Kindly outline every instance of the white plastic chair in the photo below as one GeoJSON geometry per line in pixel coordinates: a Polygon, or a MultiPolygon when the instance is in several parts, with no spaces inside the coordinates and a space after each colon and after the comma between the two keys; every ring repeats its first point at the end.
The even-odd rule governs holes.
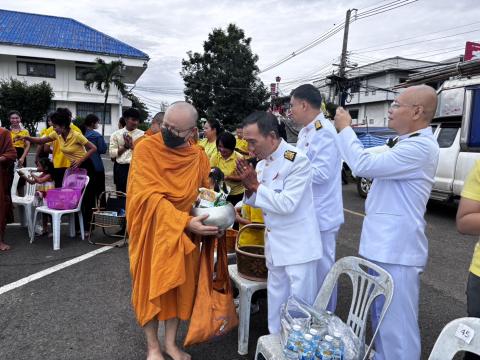
{"type": "MultiPolygon", "coordinates": [[[[372,302],[379,296],[383,295],[385,299],[378,325],[374,332],[370,343],[366,351],[360,348],[363,359],[366,359],[372,346],[376,335],[392,299],[394,288],[393,280],[390,274],[380,267],[367,260],[350,256],[338,260],[327,275],[317,297],[313,307],[317,310],[325,310],[329,302],[333,290],[341,274],[346,274],[350,277],[353,287],[352,301],[346,323],[360,340],[363,347],[365,343],[365,334],[368,315],[372,302]],[[373,270],[377,275],[370,274],[369,270],[373,270]]],[[[283,351],[280,339],[280,335],[268,335],[258,338],[255,360],[261,353],[266,359],[277,360],[284,359],[283,351]]]]}
{"type": "MultiPolygon", "coordinates": [[[[267,287],[267,281],[255,281],[247,279],[239,275],[238,271],[237,264],[233,264],[228,266],[230,277],[239,291],[239,317],[238,340],[238,353],[241,355],[248,355],[249,332],[251,301],[252,296],[256,291],[268,288],[267,287]]],[[[243,230],[250,229],[265,230],[265,224],[248,224],[241,228],[237,236],[237,243],[243,230]]]]}
{"type": "Polygon", "coordinates": [[[431,360],[451,360],[458,351],[466,351],[480,355],[480,318],[465,317],[453,320],[445,326],[437,339],[428,359],[431,360]]]}
{"type": "MultiPolygon", "coordinates": [[[[22,216],[21,225],[27,227],[30,238],[34,232],[33,219],[33,205],[36,186],[37,185],[26,182],[25,188],[25,192],[24,196],[18,196],[17,187],[18,189],[18,183],[20,179],[20,176],[15,170],[13,182],[11,189],[11,193],[12,203],[15,205],[21,206],[24,212],[19,215],[22,216]]],[[[31,170],[36,170],[36,168],[22,168],[26,171],[31,170]]]]}
{"type": "MultiPolygon", "coordinates": [[[[53,244],[53,250],[60,250],[60,242],[61,220],[62,216],[68,214],[70,218],[69,221],[69,236],[74,238],[75,234],[75,212],[78,216],[81,235],[81,239],[84,240],[84,229],[83,218],[81,210],[81,206],[86,189],[89,182],[89,178],[90,177],[86,176],[86,181],[80,199],[76,208],[68,210],[59,210],[51,209],[46,206],[41,206],[36,208],[33,223],[35,224],[38,213],[48,214],[52,216],[53,244]]],[[[34,239],[34,234],[32,234],[30,238],[30,243],[33,243],[34,239]]]]}

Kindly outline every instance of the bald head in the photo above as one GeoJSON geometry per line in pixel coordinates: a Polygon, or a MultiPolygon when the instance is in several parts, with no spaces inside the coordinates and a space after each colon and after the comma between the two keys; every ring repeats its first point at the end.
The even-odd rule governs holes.
{"type": "Polygon", "coordinates": [[[152,119],[152,123],[155,123],[161,126],[162,125],[165,113],[166,112],[158,112],[152,119]]]}
{"type": "Polygon", "coordinates": [[[430,123],[434,116],[436,111],[437,105],[437,96],[436,92],[432,87],[425,85],[420,85],[414,86],[408,88],[402,93],[402,97],[410,104],[419,105],[423,107],[423,117],[426,122],[430,123]]]}
{"type": "Polygon", "coordinates": [[[198,113],[196,109],[189,103],[184,101],[178,101],[169,106],[166,111],[163,120],[172,126],[178,129],[186,129],[191,128],[195,126],[198,119],[198,113]]]}

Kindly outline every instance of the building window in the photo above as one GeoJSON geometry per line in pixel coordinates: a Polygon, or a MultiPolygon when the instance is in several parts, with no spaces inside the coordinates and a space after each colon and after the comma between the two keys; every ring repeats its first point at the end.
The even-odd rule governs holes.
{"type": "MultiPolygon", "coordinates": [[[[76,113],[78,117],[85,118],[87,115],[92,113],[98,116],[101,121],[103,117],[103,104],[99,103],[77,103],[76,105],[76,109],[77,109],[76,113]]],[[[111,124],[111,105],[107,104],[106,112],[105,117],[105,124],[111,124]]]]}
{"type": "Polygon", "coordinates": [[[81,66],[77,66],[75,67],[76,73],[76,80],[78,80],[85,81],[86,77],[86,73],[87,71],[92,69],[92,67],[81,66]]]}
{"type": "Polygon", "coordinates": [[[17,63],[17,74],[23,76],[29,76],[42,77],[55,78],[56,76],[55,68],[55,64],[40,63],[36,63],[19,61],[17,63]]]}
{"type": "Polygon", "coordinates": [[[377,94],[376,93],[376,90],[372,90],[371,93],[373,95],[377,94]]]}
{"type": "Polygon", "coordinates": [[[369,124],[372,125],[374,124],[374,119],[369,119],[369,124]]]}
{"type": "Polygon", "coordinates": [[[369,91],[367,90],[365,90],[365,96],[369,96],[369,91]]]}

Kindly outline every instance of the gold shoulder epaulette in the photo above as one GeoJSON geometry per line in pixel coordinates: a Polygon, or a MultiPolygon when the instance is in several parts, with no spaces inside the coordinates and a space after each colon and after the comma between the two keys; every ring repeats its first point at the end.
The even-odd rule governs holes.
{"type": "Polygon", "coordinates": [[[293,162],[295,159],[297,153],[293,151],[290,150],[286,150],[284,154],[284,158],[288,160],[293,162]]]}
{"type": "Polygon", "coordinates": [[[316,120],[314,126],[315,124],[315,129],[318,130],[320,130],[323,126],[320,120],[316,120]]]}

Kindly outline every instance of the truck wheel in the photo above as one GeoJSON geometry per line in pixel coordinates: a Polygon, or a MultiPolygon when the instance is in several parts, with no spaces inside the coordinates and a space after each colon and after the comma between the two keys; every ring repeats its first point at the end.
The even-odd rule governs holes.
{"type": "Polygon", "coordinates": [[[366,198],[370,189],[372,182],[372,180],[365,178],[361,177],[357,179],[357,191],[360,196],[364,198],[366,198]]]}

